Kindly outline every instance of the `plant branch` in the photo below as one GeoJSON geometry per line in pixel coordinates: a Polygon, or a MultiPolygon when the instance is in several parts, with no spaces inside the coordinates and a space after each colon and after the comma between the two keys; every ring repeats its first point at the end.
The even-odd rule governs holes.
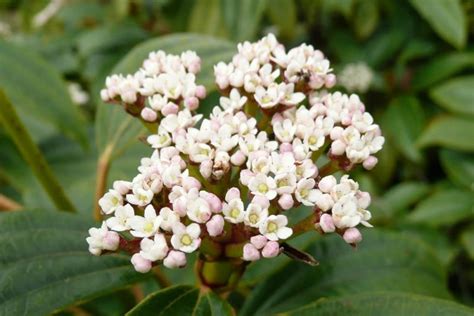
{"type": "Polygon", "coordinates": [[[172,286],[172,283],[162,271],[160,268],[160,266],[157,266],[152,269],[152,273],[153,272],[155,278],[162,289],[172,286]]]}
{"type": "Polygon", "coordinates": [[[96,179],[95,197],[94,202],[94,216],[95,220],[100,221],[102,220],[102,216],[98,202],[100,198],[104,195],[106,188],[108,175],[110,167],[111,155],[113,150],[113,146],[108,145],[98,160],[97,166],[96,179]]]}
{"type": "Polygon", "coordinates": [[[22,205],[21,205],[15,201],[1,194],[0,195],[0,210],[7,211],[11,211],[18,210],[23,208],[22,205]]]}
{"type": "Polygon", "coordinates": [[[0,120],[6,130],[19,150],[23,157],[31,167],[33,172],[57,208],[62,211],[75,212],[75,209],[72,203],[65,193],[62,186],[52,171],[46,160],[26,129],[18,116],[14,107],[9,101],[3,91],[0,89],[0,120]]]}

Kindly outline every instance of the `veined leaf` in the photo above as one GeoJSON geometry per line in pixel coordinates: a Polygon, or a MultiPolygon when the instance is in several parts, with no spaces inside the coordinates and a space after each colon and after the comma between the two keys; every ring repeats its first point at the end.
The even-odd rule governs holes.
{"type": "Polygon", "coordinates": [[[440,116],[434,119],[423,132],[417,142],[418,146],[425,147],[435,145],[463,151],[474,151],[474,144],[473,140],[474,130],[474,120],[467,118],[456,116],[446,116],[440,116]]]}
{"type": "Polygon", "coordinates": [[[284,315],[307,316],[318,315],[322,316],[327,315],[335,316],[356,315],[376,316],[381,315],[388,316],[411,315],[472,315],[474,310],[466,306],[450,301],[425,296],[402,293],[378,292],[373,293],[369,293],[350,295],[339,298],[322,299],[301,308],[284,313],[284,315]]]}
{"type": "Polygon", "coordinates": [[[461,4],[460,0],[438,0],[434,1],[416,0],[410,0],[410,2],[418,12],[431,26],[436,33],[447,42],[459,49],[463,48],[465,46],[467,38],[467,24],[466,17],[461,4]]]}
{"type": "MultiPolygon", "coordinates": [[[[261,19],[267,5],[267,0],[241,0],[237,1],[229,0],[220,0],[223,19],[225,24],[226,24],[232,39],[237,42],[255,39],[261,19]]],[[[270,5],[277,5],[279,4],[271,2],[270,5]]]]}
{"type": "Polygon", "coordinates": [[[434,252],[426,245],[417,239],[399,234],[386,232],[378,230],[364,230],[363,235],[364,239],[355,251],[336,235],[324,237],[305,250],[321,262],[318,267],[312,267],[296,262],[292,262],[260,282],[246,299],[241,311],[242,315],[271,315],[298,307],[322,297],[334,296],[379,290],[390,291],[402,291],[430,295],[445,298],[450,297],[445,285],[445,273],[434,252]]]}
{"type": "Polygon", "coordinates": [[[474,116],[474,76],[466,76],[449,80],[430,90],[430,96],[437,104],[449,111],[454,113],[463,114],[474,116]]]}
{"type": "Polygon", "coordinates": [[[449,179],[453,182],[468,189],[474,188],[474,156],[466,153],[462,153],[445,149],[442,149],[439,154],[442,166],[446,173],[449,179]]]}
{"type": "Polygon", "coordinates": [[[226,302],[221,299],[215,294],[211,292],[204,293],[200,293],[199,289],[191,286],[175,286],[151,294],[126,314],[127,316],[140,315],[161,315],[204,316],[213,315],[217,316],[226,315],[234,315],[231,306],[226,302]]]}
{"type": "Polygon", "coordinates": [[[2,271],[0,279],[0,315],[39,315],[48,314],[61,309],[71,304],[87,300],[108,292],[130,285],[147,277],[134,271],[127,256],[117,255],[94,257],[87,250],[86,238],[88,228],[93,224],[77,216],[53,212],[23,211],[0,215],[0,270],[2,271]]]}
{"type": "Polygon", "coordinates": [[[30,133],[37,142],[41,139],[56,132],[64,134],[85,146],[88,142],[83,119],[79,109],[72,102],[65,85],[56,69],[31,51],[0,40],[0,87],[6,94],[9,100],[14,104],[19,115],[25,123],[30,133]]]}

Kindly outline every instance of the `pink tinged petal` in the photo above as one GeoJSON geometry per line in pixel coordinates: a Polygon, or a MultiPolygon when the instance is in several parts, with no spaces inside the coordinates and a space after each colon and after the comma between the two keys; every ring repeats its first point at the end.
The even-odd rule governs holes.
{"type": "Polygon", "coordinates": [[[221,235],[223,231],[224,227],[224,218],[220,215],[214,215],[211,219],[211,220],[206,223],[206,227],[209,234],[209,235],[213,237],[221,235]]]}
{"type": "Polygon", "coordinates": [[[108,231],[103,239],[104,249],[108,250],[113,251],[117,250],[119,245],[120,237],[116,232],[108,231]]]}
{"type": "Polygon", "coordinates": [[[163,262],[164,266],[168,268],[180,268],[185,266],[187,262],[186,261],[186,257],[184,253],[179,251],[171,250],[166,257],[163,262]]]}
{"type": "Polygon", "coordinates": [[[193,223],[186,227],[186,231],[192,238],[196,238],[200,236],[201,230],[199,225],[195,223],[193,223]]]}
{"type": "MultiPolygon", "coordinates": [[[[273,215],[272,221],[273,221],[280,227],[286,226],[288,224],[288,220],[286,216],[282,215],[273,215]]],[[[271,216],[272,217],[271,215],[269,218],[269,220],[271,216]]]]}
{"type": "Polygon", "coordinates": [[[252,203],[260,205],[264,210],[270,206],[270,202],[266,197],[257,195],[258,196],[254,196],[253,200],[252,198],[252,203]]]}
{"type": "Polygon", "coordinates": [[[182,184],[185,190],[188,191],[192,189],[193,188],[197,188],[195,189],[200,190],[201,188],[201,184],[196,178],[192,177],[187,177],[183,179],[182,184]]]}
{"type": "Polygon", "coordinates": [[[249,243],[243,247],[243,260],[248,261],[255,261],[260,259],[260,253],[256,247],[249,243]]]}
{"type": "Polygon", "coordinates": [[[287,210],[293,207],[294,203],[294,201],[291,194],[284,194],[279,198],[278,203],[283,210],[287,210]]]}
{"type": "Polygon", "coordinates": [[[335,231],[335,226],[332,218],[331,215],[327,214],[323,214],[320,219],[320,220],[319,224],[324,233],[331,233],[335,231]]]}
{"type": "Polygon", "coordinates": [[[350,228],[346,230],[343,235],[343,239],[348,243],[351,244],[356,244],[360,242],[362,240],[362,236],[360,232],[357,228],[350,228]]]}
{"type": "Polygon", "coordinates": [[[270,258],[278,256],[280,252],[280,246],[278,242],[274,241],[269,241],[264,247],[262,250],[262,256],[266,258],[270,258]]]}
{"type": "Polygon", "coordinates": [[[151,205],[149,205],[145,208],[144,213],[144,217],[147,219],[152,219],[156,217],[157,215],[155,210],[153,206],[151,205]]]}
{"type": "Polygon", "coordinates": [[[148,122],[154,122],[157,118],[157,113],[151,109],[147,107],[144,107],[141,112],[141,116],[143,119],[144,120],[148,122]]]}
{"type": "Polygon", "coordinates": [[[240,198],[240,192],[238,188],[232,187],[234,188],[229,189],[226,194],[225,199],[228,203],[229,202],[235,199],[240,198]]]}
{"type": "Polygon", "coordinates": [[[251,244],[257,248],[257,249],[261,249],[267,244],[268,240],[265,236],[261,235],[257,235],[250,238],[250,240],[251,244]]]}
{"type": "Polygon", "coordinates": [[[140,254],[137,253],[132,256],[131,261],[136,271],[142,273],[146,273],[150,271],[152,266],[152,262],[142,257],[140,254]]]}
{"type": "Polygon", "coordinates": [[[179,222],[174,225],[172,229],[174,235],[177,235],[182,234],[186,232],[186,227],[183,223],[179,222]]]}
{"type": "Polygon", "coordinates": [[[323,178],[322,178],[318,184],[318,188],[323,192],[326,193],[330,192],[333,187],[337,184],[337,181],[335,177],[331,175],[323,178]]]}
{"type": "Polygon", "coordinates": [[[208,194],[205,194],[203,198],[205,199],[210,206],[212,212],[216,213],[220,213],[222,210],[222,203],[220,199],[215,194],[205,192],[208,194]]]}
{"type": "Polygon", "coordinates": [[[178,215],[182,217],[186,215],[187,206],[187,202],[185,197],[180,197],[173,202],[173,209],[178,215]]]}
{"type": "Polygon", "coordinates": [[[370,170],[373,169],[376,165],[378,161],[378,159],[377,158],[373,156],[369,156],[368,158],[363,161],[363,166],[366,170],[370,170]]]}
{"type": "Polygon", "coordinates": [[[204,99],[206,96],[206,88],[202,85],[198,85],[196,88],[195,94],[197,98],[202,99],[204,99]]]}

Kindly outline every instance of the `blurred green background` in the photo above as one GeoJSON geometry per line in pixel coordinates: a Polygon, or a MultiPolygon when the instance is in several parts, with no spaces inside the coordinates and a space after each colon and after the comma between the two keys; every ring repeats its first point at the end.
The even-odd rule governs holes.
{"type": "MultiPolygon", "coordinates": [[[[353,268],[352,274],[362,273],[367,287],[383,290],[395,286],[396,290],[452,299],[474,307],[474,1],[470,0],[206,0],[136,0],[54,1],[0,0],[0,82],[0,86],[6,93],[84,220],[91,221],[97,161],[106,154],[111,167],[108,179],[131,178],[141,157],[149,154],[149,149],[136,139],[146,134],[141,126],[113,107],[101,103],[99,93],[106,76],[113,72],[133,72],[150,50],[162,49],[175,53],[188,49],[196,49],[203,59],[202,79],[207,86],[212,86],[212,64],[222,59],[228,61],[239,41],[253,41],[271,31],[289,48],[305,42],[324,52],[338,76],[337,90],[358,94],[382,128],[386,141],[377,166],[371,173],[355,170],[352,174],[373,197],[372,208],[374,231],[388,231],[389,236],[367,231],[367,245],[385,243],[364,258],[363,246],[354,259],[335,263],[335,269],[353,268]],[[439,282],[416,276],[431,269],[441,276],[439,282]],[[444,294],[430,292],[439,283],[444,294]],[[381,266],[396,268],[377,275],[381,266]],[[423,252],[414,246],[422,242],[423,252]],[[371,270],[376,276],[369,282],[371,270]]],[[[30,209],[55,209],[9,137],[0,126],[0,194],[30,209]]],[[[99,306],[92,303],[88,308],[98,315],[119,314],[131,306],[116,294],[99,306]]],[[[342,291],[326,284],[321,293],[347,293],[363,291],[352,283],[342,291]]],[[[270,268],[257,267],[249,272],[249,285],[258,283],[252,277],[270,274],[270,268]]],[[[217,92],[212,92],[200,111],[206,114],[218,99],[217,92]]],[[[244,315],[260,311],[254,296],[244,307],[244,315]]],[[[293,307],[309,302],[301,297],[286,305],[293,307]]],[[[317,292],[319,275],[307,289],[317,292]]],[[[235,305],[241,306],[243,293],[233,298],[235,305]]],[[[336,260],[327,253],[320,255],[320,260],[336,260]]],[[[331,239],[328,243],[339,249],[343,246],[331,239]]],[[[178,273],[174,280],[186,280],[186,276],[178,273]]],[[[267,283],[257,288],[262,291],[273,283],[267,283]]],[[[321,271],[328,273],[333,270],[328,266],[321,271]]],[[[279,292],[273,303],[285,295],[279,292]]],[[[278,278],[292,273],[290,269],[278,278]]],[[[352,276],[353,283],[361,281],[352,276]]],[[[346,255],[354,252],[341,250],[346,255]]]]}

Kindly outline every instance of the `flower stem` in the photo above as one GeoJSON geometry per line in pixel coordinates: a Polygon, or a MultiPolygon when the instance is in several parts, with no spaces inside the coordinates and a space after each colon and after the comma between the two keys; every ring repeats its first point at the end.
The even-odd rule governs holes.
{"type": "Polygon", "coordinates": [[[57,208],[62,211],[75,212],[75,208],[70,200],[66,195],[61,184],[55,176],[43,155],[33,140],[18,116],[14,107],[8,100],[3,91],[0,90],[0,121],[16,145],[23,157],[31,167],[33,172],[57,208]]]}
{"type": "Polygon", "coordinates": [[[22,205],[21,205],[15,201],[1,194],[0,195],[0,210],[7,211],[11,211],[18,210],[23,208],[22,205]]]}
{"type": "Polygon", "coordinates": [[[313,213],[312,214],[308,216],[293,226],[293,233],[290,239],[294,238],[306,232],[313,230],[315,230],[314,225],[316,219],[316,215],[317,214],[313,213]]]}
{"type": "Polygon", "coordinates": [[[319,169],[319,175],[322,177],[324,177],[332,174],[340,170],[339,166],[337,161],[332,160],[330,161],[319,169]]]}
{"type": "Polygon", "coordinates": [[[172,283],[162,271],[159,266],[157,266],[152,269],[152,273],[153,272],[155,278],[162,289],[172,286],[172,283]]]}
{"type": "Polygon", "coordinates": [[[98,202],[100,198],[104,195],[106,189],[108,173],[110,168],[111,155],[113,146],[108,145],[99,158],[97,165],[96,180],[96,184],[94,204],[94,216],[95,220],[100,221],[102,220],[102,216],[98,202]]]}

